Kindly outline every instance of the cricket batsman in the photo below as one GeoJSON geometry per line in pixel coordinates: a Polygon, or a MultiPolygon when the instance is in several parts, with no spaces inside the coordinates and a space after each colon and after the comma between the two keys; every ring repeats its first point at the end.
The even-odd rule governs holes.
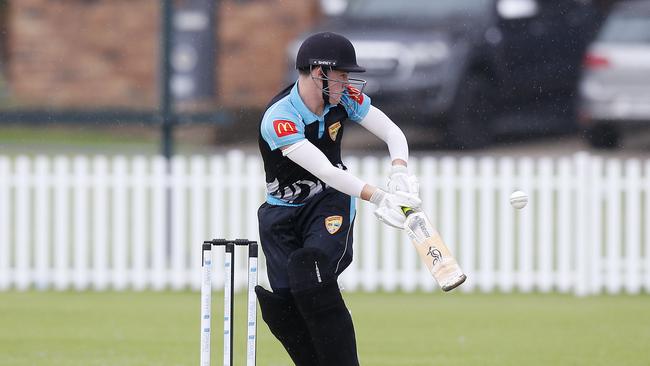
{"type": "Polygon", "coordinates": [[[264,163],[266,179],[266,201],[259,208],[258,215],[261,245],[267,261],[267,271],[272,292],[257,285],[256,290],[263,318],[276,338],[280,341],[297,366],[350,366],[359,365],[352,319],[340,293],[337,278],[353,260],[352,235],[357,197],[375,204],[375,216],[385,224],[401,229],[406,219],[401,207],[419,208],[420,204],[417,179],[407,171],[408,145],[403,132],[382,112],[371,104],[370,98],[362,92],[366,82],[348,75],[366,70],[357,64],[355,49],[349,39],[334,33],[324,32],[312,35],[303,42],[297,54],[296,64],[299,74],[297,81],[280,92],[272,99],[262,118],[259,131],[259,147],[264,163]],[[387,191],[369,184],[348,172],[341,159],[341,142],[348,123],[357,123],[387,143],[392,163],[387,191]]]}

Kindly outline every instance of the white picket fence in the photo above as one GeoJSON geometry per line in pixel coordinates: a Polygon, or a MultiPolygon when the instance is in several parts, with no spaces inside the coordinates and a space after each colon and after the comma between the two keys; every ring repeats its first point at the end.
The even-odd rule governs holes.
{"type": "MultiPolygon", "coordinates": [[[[223,156],[174,157],[168,175],[166,161],[160,157],[52,157],[0,157],[0,290],[53,289],[99,290],[200,289],[201,241],[212,238],[258,238],[256,210],[264,198],[264,176],[260,158],[235,151],[223,156]]],[[[608,159],[582,153],[561,158],[421,157],[409,162],[420,178],[423,205],[469,277],[459,291],[571,292],[580,295],[623,292],[633,294],[650,291],[650,161],[608,159]],[[514,210],[508,203],[508,195],[517,188],[530,193],[530,204],[522,210],[514,210]]],[[[355,259],[340,280],[348,290],[377,291],[433,291],[438,290],[403,233],[377,223],[369,203],[359,202],[355,231],[355,259]]],[[[373,183],[384,184],[389,164],[384,158],[348,156],[344,159],[352,172],[373,183]]],[[[245,249],[237,250],[236,288],[245,287],[245,249]]],[[[215,289],[223,287],[223,253],[216,251],[215,289]]],[[[261,260],[261,283],[266,283],[265,265],[261,260]]]]}

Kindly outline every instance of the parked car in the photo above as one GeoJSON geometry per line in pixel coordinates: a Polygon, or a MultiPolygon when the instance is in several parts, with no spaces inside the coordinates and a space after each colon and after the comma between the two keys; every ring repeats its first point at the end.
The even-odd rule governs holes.
{"type": "Polygon", "coordinates": [[[587,141],[595,148],[612,148],[620,146],[622,129],[650,126],[650,0],[621,3],[614,7],[594,42],[589,47],[583,62],[583,72],[580,84],[580,121],[584,128],[587,141]]]}
{"type": "MultiPolygon", "coordinates": [[[[343,13],[331,17],[309,33],[324,30],[336,31],[349,37],[356,47],[359,63],[368,69],[362,77],[368,80],[366,92],[378,106],[401,125],[427,126],[439,130],[447,143],[458,148],[475,148],[487,145],[499,134],[517,132],[545,132],[574,129],[575,95],[580,63],[591,21],[584,3],[573,0],[414,0],[404,1],[382,0],[350,0],[343,13]]],[[[288,58],[293,58],[303,37],[291,44],[288,58]]]]}

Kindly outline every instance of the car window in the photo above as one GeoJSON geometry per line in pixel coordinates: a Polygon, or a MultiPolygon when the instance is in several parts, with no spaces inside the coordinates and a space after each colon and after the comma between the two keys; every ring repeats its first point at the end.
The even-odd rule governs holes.
{"type": "Polygon", "coordinates": [[[603,42],[630,43],[650,43],[650,17],[646,14],[622,14],[618,15],[612,15],[607,21],[600,35],[599,40],[603,42]]]}
{"type": "Polygon", "coordinates": [[[492,0],[413,0],[405,1],[383,0],[353,0],[349,2],[346,14],[349,17],[361,19],[390,18],[398,18],[402,17],[411,18],[434,18],[463,14],[473,15],[483,13],[489,10],[492,0]]]}

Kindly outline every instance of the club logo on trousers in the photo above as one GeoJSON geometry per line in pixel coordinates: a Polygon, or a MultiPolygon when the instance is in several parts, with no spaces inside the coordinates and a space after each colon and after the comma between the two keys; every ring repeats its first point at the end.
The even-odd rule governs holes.
{"type": "Polygon", "coordinates": [[[341,216],[335,215],[337,216],[330,216],[325,219],[325,225],[326,229],[330,234],[334,234],[339,231],[342,225],[343,220],[342,216],[341,216]]]}
{"type": "Polygon", "coordinates": [[[341,127],[341,125],[340,121],[338,121],[334,123],[328,128],[329,136],[330,137],[332,141],[336,141],[336,139],[338,132],[341,127]]]}

